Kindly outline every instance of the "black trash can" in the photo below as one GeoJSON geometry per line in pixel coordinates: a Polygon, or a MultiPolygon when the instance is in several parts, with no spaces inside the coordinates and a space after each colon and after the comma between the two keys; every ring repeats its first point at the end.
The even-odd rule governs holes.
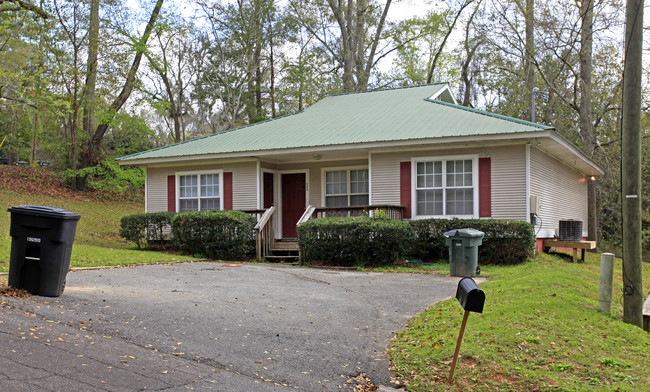
{"type": "Polygon", "coordinates": [[[60,296],[64,290],[66,276],[69,268],[71,252],[76,230],[76,226],[80,218],[79,214],[59,208],[35,205],[22,205],[7,209],[11,214],[10,234],[12,239],[8,285],[15,288],[24,289],[35,295],[54,297],[60,296]]]}

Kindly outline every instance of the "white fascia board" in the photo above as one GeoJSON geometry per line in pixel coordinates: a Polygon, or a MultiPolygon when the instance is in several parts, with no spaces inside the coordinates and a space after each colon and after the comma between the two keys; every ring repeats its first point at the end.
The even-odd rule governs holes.
{"type": "Polygon", "coordinates": [[[144,166],[152,168],[161,168],[168,167],[181,168],[184,166],[188,166],[210,164],[226,164],[250,162],[258,162],[259,158],[250,156],[244,157],[235,157],[231,158],[216,154],[212,154],[210,155],[182,156],[174,157],[155,158],[135,159],[127,161],[116,161],[122,166],[144,166]]]}
{"type": "Polygon", "coordinates": [[[590,166],[594,169],[601,175],[605,175],[604,169],[602,168],[571,143],[563,137],[557,133],[553,132],[550,136],[551,140],[552,139],[563,147],[568,150],[577,157],[585,163],[590,166]]]}

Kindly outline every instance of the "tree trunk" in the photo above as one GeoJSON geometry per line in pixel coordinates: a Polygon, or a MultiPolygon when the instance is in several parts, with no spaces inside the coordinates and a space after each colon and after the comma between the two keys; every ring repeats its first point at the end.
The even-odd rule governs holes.
{"type": "Polygon", "coordinates": [[[342,82],[344,92],[358,91],[367,89],[370,73],[375,63],[375,53],[383,30],[390,5],[392,0],[387,0],[384,6],[373,37],[370,43],[370,50],[366,56],[368,24],[367,25],[367,13],[370,8],[367,0],[348,0],[345,7],[342,1],[328,0],[328,4],[336,20],[341,33],[341,43],[342,53],[332,53],[340,62],[343,69],[342,82]]]}
{"type": "Polygon", "coordinates": [[[269,20],[269,26],[268,30],[270,57],[269,56],[270,68],[270,87],[269,91],[271,102],[271,114],[272,118],[276,118],[275,97],[275,88],[274,51],[274,44],[273,40],[274,36],[273,25],[272,20],[269,20]]]}
{"type": "Polygon", "coordinates": [[[474,18],[478,11],[481,1],[479,1],[473,12],[466,22],[465,29],[464,49],[466,57],[462,64],[461,73],[461,80],[464,88],[462,105],[468,107],[470,106],[472,79],[470,75],[470,66],[477,49],[482,43],[482,38],[477,37],[473,37],[474,42],[470,43],[470,31],[474,18]]]}
{"type": "MultiPolygon", "coordinates": [[[[534,55],[535,51],[534,34],[534,0],[526,0],[526,6],[524,14],[525,22],[525,38],[524,69],[526,80],[526,86],[525,90],[527,94],[531,94],[535,86],[535,78],[534,55]]],[[[528,114],[527,118],[532,118],[532,107],[528,109],[528,114]]]]}
{"type": "Polygon", "coordinates": [[[96,90],[98,51],[99,23],[99,0],[91,0],[89,32],[88,30],[88,53],[86,79],[82,98],[83,102],[83,130],[89,137],[93,137],[92,133],[96,128],[95,100],[96,90]]]}
{"type": "Polygon", "coordinates": [[[153,10],[142,37],[135,46],[136,53],[134,59],[128,72],[126,80],[120,93],[111,104],[106,118],[102,120],[84,148],[81,155],[81,167],[88,167],[96,164],[100,157],[99,151],[102,140],[111,122],[115,115],[121,108],[128,99],[132,91],[136,76],[143,54],[146,49],[146,44],[162,7],[163,0],[157,0],[156,4],[153,10]]]}
{"type": "MultiPolygon", "coordinates": [[[[596,148],[596,140],[592,118],[592,79],[593,15],[593,4],[592,0],[584,0],[580,3],[581,25],[581,33],[580,37],[581,45],[581,49],[579,54],[580,62],[580,94],[579,123],[580,131],[584,144],[584,151],[592,159],[596,148]]],[[[598,230],[596,197],[596,187],[594,181],[589,180],[587,183],[588,203],[588,239],[592,241],[598,241],[597,234],[598,230]]]]}

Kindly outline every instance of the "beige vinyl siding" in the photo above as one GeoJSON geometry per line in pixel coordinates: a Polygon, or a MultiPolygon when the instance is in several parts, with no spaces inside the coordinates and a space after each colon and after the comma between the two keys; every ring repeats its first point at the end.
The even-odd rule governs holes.
{"type": "Polygon", "coordinates": [[[400,162],[409,161],[414,157],[444,157],[460,155],[478,155],[478,157],[491,157],[491,166],[492,218],[499,219],[513,219],[526,220],[526,181],[525,148],[523,144],[504,147],[493,147],[477,149],[456,149],[428,151],[406,151],[390,153],[373,153],[371,159],[371,182],[372,204],[400,204],[400,162]]]}
{"type": "Polygon", "coordinates": [[[491,160],[491,218],[496,219],[509,219],[524,220],[528,221],[526,214],[527,201],[526,188],[526,146],[522,144],[512,146],[492,148],[488,149],[491,160]]]}
{"type": "Polygon", "coordinates": [[[167,211],[167,176],[174,175],[177,171],[186,172],[210,170],[223,170],[223,172],[232,172],[233,180],[233,209],[257,209],[257,164],[255,161],[247,162],[227,163],[219,165],[207,165],[185,166],[177,169],[171,168],[147,168],[147,212],[156,212],[167,211]]]}
{"type": "Polygon", "coordinates": [[[530,185],[531,189],[530,196],[538,196],[540,201],[540,216],[542,220],[542,230],[556,230],[559,226],[559,220],[577,219],[583,221],[583,232],[587,232],[587,192],[586,175],[564,164],[536,148],[531,148],[530,154],[531,166],[530,185]]]}
{"type": "Polygon", "coordinates": [[[163,212],[167,211],[167,176],[174,174],[169,169],[149,168],[147,170],[147,192],[146,196],[147,200],[147,212],[163,212]]]}
{"type": "Polygon", "coordinates": [[[400,162],[405,161],[410,161],[411,157],[410,153],[406,152],[401,152],[397,153],[373,153],[371,156],[371,165],[370,169],[371,183],[371,204],[376,205],[385,204],[400,205],[400,162]]]}
{"type": "Polygon", "coordinates": [[[257,162],[244,162],[225,165],[223,167],[223,172],[232,172],[233,184],[233,209],[237,210],[248,209],[258,209],[257,199],[258,201],[257,180],[257,162]]]}

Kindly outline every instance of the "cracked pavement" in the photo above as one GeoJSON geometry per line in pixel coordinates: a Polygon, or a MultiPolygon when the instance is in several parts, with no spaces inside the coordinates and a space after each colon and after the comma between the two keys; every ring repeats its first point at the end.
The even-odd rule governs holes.
{"type": "Polygon", "coordinates": [[[391,375],[386,350],[394,331],[404,328],[407,319],[439,301],[454,296],[459,278],[422,274],[375,273],[325,270],[266,264],[246,264],[231,268],[227,264],[202,262],[125,268],[75,271],[68,273],[66,289],[61,297],[1,298],[0,342],[6,354],[0,361],[0,389],[4,391],[63,390],[106,391],[164,390],[273,391],[353,390],[346,382],[351,377],[365,372],[375,383],[390,385],[391,375]]]}

